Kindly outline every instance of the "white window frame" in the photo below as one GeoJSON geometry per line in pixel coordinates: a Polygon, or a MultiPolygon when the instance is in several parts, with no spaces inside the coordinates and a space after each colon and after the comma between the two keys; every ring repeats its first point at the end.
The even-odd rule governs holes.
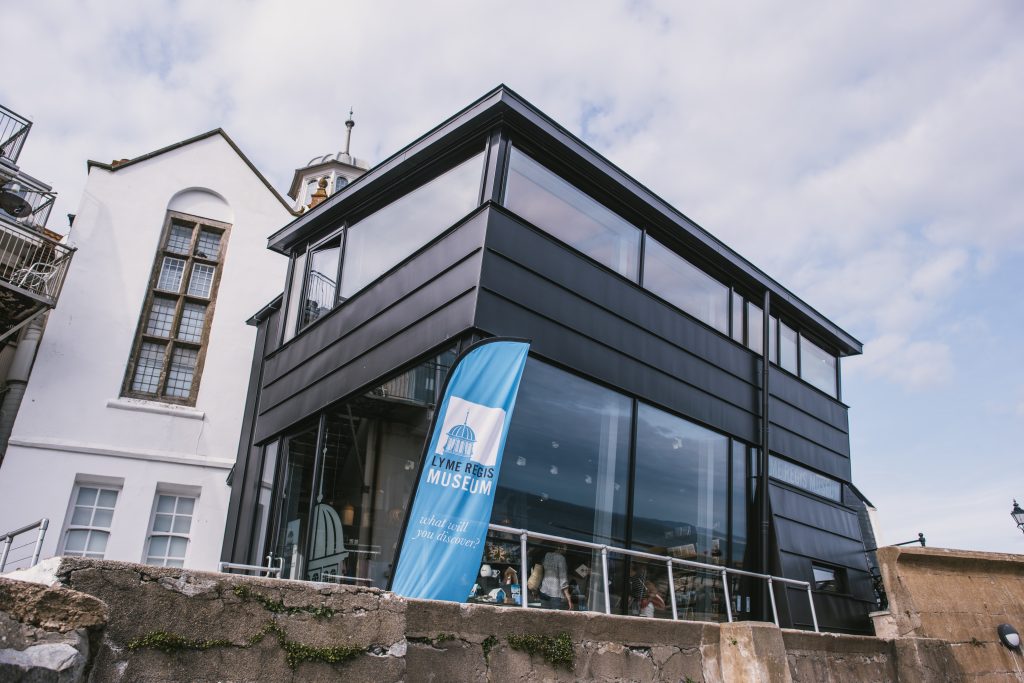
{"type": "MultiPolygon", "coordinates": [[[[99,559],[105,558],[114,526],[114,516],[117,510],[117,503],[121,498],[124,483],[123,479],[85,475],[78,475],[76,479],[70,494],[60,542],[60,555],[65,555],[79,557],[88,557],[88,539],[86,543],[86,549],[81,551],[70,551],[66,548],[70,531],[88,531],[90,538],[93,532],[106,533],[106,543],[99,559]],[[82,488],[94,488],[100,490],[114,491],[117,496],[112,510],[110,526],[106,527],[94,526],[91,522],[87,525],[77,524],[71,524],[80,492],[82,488]]],[[[92,517],[95,516],[96,505],[94,503],[92,517]]],[[[97,492],[97,504],[99,495],[97,492]]]]}
{"type": "Polygon", "coordinates": [[[183,567],[188,561],[192,546],[191,540],[199,507],[201,490],[199,487],[170,484],[158,484],[153,499],[145,540],[143,545],[141,563],[153,566],[178,566],[166,564],[168,560],[181,560],[183,567]],[[166,551],[162,556],[151,555],[150,548],[152,540],[157,537],[164,538],[183,538],[187,542],[184,556],[180,558],[169,556],[166,551]],[[171,528],[167,531],[159,531],[155,530],[157,514],[168,514],[157,512],[161,496],[175,497],[175,510],[171,515],[171,528]],[[193,507],[190,516],[189,529],[187,533],[173,532],[173,525],[174,519],[180,516],[177,512],[178,499],[189,498],[193,500],[193,507]],[[158,558],[160,562],[153,562],[150,558],[158,558]]]}

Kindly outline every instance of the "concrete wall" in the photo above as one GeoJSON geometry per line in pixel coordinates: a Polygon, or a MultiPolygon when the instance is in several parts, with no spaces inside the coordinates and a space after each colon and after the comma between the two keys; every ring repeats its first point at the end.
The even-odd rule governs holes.
{"type": "MultiPolygon", "coordinates": [[[[896,640],[784,630],[764,623],[713,624],[403,599],[377,589],[235,576],[103,561],[56,558],[33,571],[35,581],[56,581],[60,587],[101,600],[109,610],[109,623],[90,651],[87,678],[71,679],[108,682],[237,681],[514,681],[684,681],[722,683],[755,681],[801,683],[884,681],[935,682],[957,680],[956,667],[939,642],[912,638],[896,640]],[[572,668],[515,647],[516,638],[563,640],[572,661],[572,668]]],[[[0,663],[16,657],[16,648],[0,646],[0,663]]],[[[11,613],[18,610],[0,602],[0,624],[11,613]]]]}
{"type": "Polygon", "coordinates": [[[243,321],[281,291],[287,260],[266,250],[266,236],[291,219],[287,210],[220,134],[212,136],[113,171],[92,167],[71,236],[78,250],[57,308],[52,312],[0,474],[0,532],[47,516],[51,523],[42,556],[58,554],[76,476],[121,486],[105,558],[141,562],[157,487],[185,486],[200,494],[185,566],[214,569],[219,559],[229,492],[225,479],[236,458],[255,331],[243,321]],[[194,408],[119,397],[168,206],[232,223],[197,402],[194,408]]]}
{"type": "Polygon", "coordinates": [[[1024,658],[1020,651],[1012,651],[1000,644],[996,629],[999,624],[1007,623],[1024,633],[1024,556],[935,548],[907,548],[887,547],[878,550],[878,559],[889,601],[889,611],[876,617],[876,631],[891,637],[937,639],[945,642],[957,666],[969,681],[1024,681],[1024,658]]]}

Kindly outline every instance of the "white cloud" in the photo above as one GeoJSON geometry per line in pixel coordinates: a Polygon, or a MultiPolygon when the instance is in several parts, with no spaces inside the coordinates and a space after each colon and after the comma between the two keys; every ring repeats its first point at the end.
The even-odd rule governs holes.
{"type": "Polygon", "coordinates": [[[864,356],[848,360],[844,365],[844,372],[851,377],[861,374],[877,378],[886,378],[911,389],[928,389],[943,385],[954,377],[954,365],[950,348],[944,343],[925,340],[915,340],[899,334],[888,334],[873,339],[865,344],[864,356]]]}

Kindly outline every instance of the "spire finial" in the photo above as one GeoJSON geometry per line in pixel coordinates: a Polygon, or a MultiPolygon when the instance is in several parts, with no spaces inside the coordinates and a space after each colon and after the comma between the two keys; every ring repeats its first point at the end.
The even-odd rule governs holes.
{"type": "Polygon", "coordinates": [[[346,129],[346,140],[344,152],[345,155],[350,155],[350,147],[352,128],[354,127],[355,123],[353,119],[353,110],[350,106],[349,116],[345,123],[346,129]]]}

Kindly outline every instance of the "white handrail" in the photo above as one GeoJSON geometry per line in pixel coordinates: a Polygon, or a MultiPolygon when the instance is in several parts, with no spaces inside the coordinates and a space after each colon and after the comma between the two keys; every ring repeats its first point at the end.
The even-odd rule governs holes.
{"type": "Polygon", "coordinates": [[[42,545],[48,525],[48,518],[42,518],[37,521],[17,529],[1,534],[2,550],[0,550],[0,572],[3,572],[7,562],[10,549],[14,538],[21,534],[32,530],[38,527],[39,531],[35,542],[35,546],[31,558],[31,566],[37,565],[41,551],[42,545]]]}
{"type": "MultiPolygon", "coordinates": [[[[608,568],[607,557],[609,553],[630,556],[653,561],[666,562],[670,572],[672,564],[722,574],[725,593],[727,618],[729,622],[733,621],[727,577],[731,574],[764,580],[770,597],[773,619],[777,626],[779,621],[773,587],[776,582],[805,589],[808,597],[814,631],[820,632],[810,582],[754,572],[641,551],[574,539],[495,524],[489,524],[489,531],[519,536],[521,547],[525,548],[527,539],[547,541],[599,551],[601,554],[603,575],[608,578],[608,568]]],[[[611,614],[609,594],[606,588],[604,592],[605,613],[611,614]]],[[[679,620],[674,597],[674,587],[670,582],[673,606],[673,620],[679,620]]],[[[526,561],[525,556],[520,559],[525,574],[526,561]]],[[[522,602],[525,608],[528,602],[524,595],[522,602]]]]}

